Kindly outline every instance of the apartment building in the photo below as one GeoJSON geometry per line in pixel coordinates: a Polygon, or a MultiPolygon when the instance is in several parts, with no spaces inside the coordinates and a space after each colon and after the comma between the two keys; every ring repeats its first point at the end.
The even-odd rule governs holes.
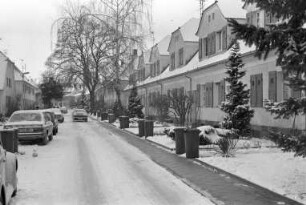
{"type": "MultiPolygon", "coordinates": [[[[225,71],[227,61],[230,54],[230,46],[235,37],[231,32],[231,27],[229,26],[228,19],[233,18],[242,23],[246,23],[261,27],[266,27],[278,21],[277,19],[266,12],[258,9],[255,5],[248,5],[239,0],[220,0],[216,1],[207,1],[200,20],[191,19],[180,27],[171,33],[171,36],[167,46],[168,59],[169,65],[164,67],[160,67],[162,58],[156,52],[158,44],[167,43],[163,40],[151,48],[150,58],[147,64],[150,65],[150,74],[147,73],[137,80],[138,94],[142,97],[146,115],[156,115],[156,111],[150,104],[162,94],[166,94],[172,91],[178,91],[188,93],[193,97],[195,102],[192,108],[190,118],[192,122],[197,122],[205,124],[217,124],[222,121],[225,113],[220,110],[220,105],[225,99],[225,95],[229,89],[229,85],[223,80],[226,76],[225,71]]],[[[259,133],[264,133],[267,129],[272,128],[290,129],[292,127],[293,119],[277,119],[264,109],[264,100],[281,101],[290,97],[302,97],[304,93],[292,90],[286,85],[281,68],[276,66],[276,56],[272,51],[265,61],[254,57],[255,47],[247,47],[243,41],[239,41],[242,58],[246,75],[242,80],[250,90],[250,104],[255,113],[251,121],[252,128],[259,133]]],[[[298,129],[305,130],[306,126],[305,116],[297,116],[295,124],[298,129]]],[[[128,93],[132,86],[127,86],[124,91],[128,93]]]]}

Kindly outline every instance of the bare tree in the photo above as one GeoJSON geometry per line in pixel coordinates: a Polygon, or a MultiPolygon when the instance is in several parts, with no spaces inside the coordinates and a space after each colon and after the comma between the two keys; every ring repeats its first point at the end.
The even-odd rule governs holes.
{"type": "Polygon", "coordinates": [[[112,82],[111,84],[116,93],[119,105],[121,105],[121,99],[120,101],[121,91],[121,80],[126,79],[128,74],[128,68],[131,61],[131,53],[133,49],[142,48],[144,47],[144,40],[146,36],[151,34],[148,28],[143,25],[146,18],[149,25],[151,20],[150,17],[150,0],[100,0],[99,9],[98,13],[94,15],[102,21],[106,21],[111,24],[115,32],[113,40],[114,40],[114,45],[112,53],[113,55],[111,59],[111,67],[109,75],[112,82]]]}
{"type": "Polygon", "coordinates": [[[184,126],[186,121],[186,117],[189,115],[191,108],[192,104],[194,103],[193,100],[192,96],[190,96],[183,92],[171,91],[168,96],[169,100],[169,113],[172,113],[178,121],[179,125],[184,126]]]}
{"type": "Polygon", "coordinates": [[[99,83],[109,76],[110,70],[110,57],[114,48],[114,41],[115,31],[111,25],[106,21],[102,21],[93,16],[91,6],[68,4],[63,15],[59,20],[58,38],[54,52],[51,54],[46,63],[49,68],[53,69],[56,73],[63,81],[71,83],[79,83],[84,85],[89,92],[90,98],[90,106],[93,110],[95,102],[95,92],[99,83]]]}

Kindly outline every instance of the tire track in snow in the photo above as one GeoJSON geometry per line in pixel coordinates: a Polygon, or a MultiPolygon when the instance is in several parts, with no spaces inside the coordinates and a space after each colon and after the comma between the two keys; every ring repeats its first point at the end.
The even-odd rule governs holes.
{"type": "Polygon", "coordinates": [[[82,192],[80,197],[81,201],[80,204],[105,204],[105,202],[99,183],[99,179],[95,171],[93,162],[90,159],[90,151],[86,142],[82,137],[86,133],[78,132],[79,133],[76,137],[77,144],[78,150],[78,154],[80,173],[80,179],[81,181],[79,189],[81,193],[82,192]]]}

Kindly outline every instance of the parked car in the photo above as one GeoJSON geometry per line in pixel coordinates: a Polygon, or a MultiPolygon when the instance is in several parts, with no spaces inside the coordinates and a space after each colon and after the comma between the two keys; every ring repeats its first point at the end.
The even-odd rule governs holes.
{"type": "Polygon", "coordinates": [[[64,114],[68,113],[68,112],[67,108],[63,106],[63,107],[60,108],[60,111],[64,114]]]}
{"type": "Polygon", "coordinates": [[[12,197],[14,197],[17,193],[17,177],[18,161],[16,155],[3,149],[1,139],[0,141],[0,192],[0,204],[7,205],[12,197]]]}
{"type": "Polygon", "coordinates": [[[14,112],[9,119],[7,123],[5,123],[4,128],[5,129],[18,128],[18,137],[19,141],[26,141],[41,140],[42,144],[45,145],[51,140],[53,139],[53,124],[51,120],[50,114],[44,110],[20,110],[14,112]]]}
{"type": "MultiPolygon", "coordinates": [[[[53,124],[53,135],[56,135],[58,132],[58,122],[55,112],[51,109],[47,109],[45,110],[50,116],[51,120],[53,124]]],[[[49,140],[51,140],[54,138],[52,137],[53,138],[49,140]]]]}
{"type": "Polygon", "coordinates": [[[54,112],[55,116],[58,121],[58,122],[63,123],[64,121],[64,117],[60,109],[56,108],[53,108],[52,111],[54,112]]]}
{"type": "Polygon", "coordinates": [[[87,122],[88,120],[88,116],[87,112],[83,109],[75,109],[72,114],[73,121],[83,121],[87,122]]]}

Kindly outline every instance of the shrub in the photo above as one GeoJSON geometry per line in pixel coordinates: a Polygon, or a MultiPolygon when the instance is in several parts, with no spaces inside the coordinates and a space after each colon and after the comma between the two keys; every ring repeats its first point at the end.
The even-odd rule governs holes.
{"type": "Polygon", "coordinates": [[[306,156],[306,134],[304,133],[298,134],[295,136],[296,135],[285,134],[281,132],[270,132],[270,139],[275,142],[278,146],[280,148],[285,152],[294,152],[296,157],[299,156],[303,157],[304,159],[306,156]]]}
{"type": "Polygon", "coordinates": [[[218,140],[216,144],[218,145],[219,149],[216,149],[216,151],[221,153],[223,157],[234,157],[235,152],[237,143],[238,143],[238,136],[236,134],[230,133],[229,133],[218,140]]]}

